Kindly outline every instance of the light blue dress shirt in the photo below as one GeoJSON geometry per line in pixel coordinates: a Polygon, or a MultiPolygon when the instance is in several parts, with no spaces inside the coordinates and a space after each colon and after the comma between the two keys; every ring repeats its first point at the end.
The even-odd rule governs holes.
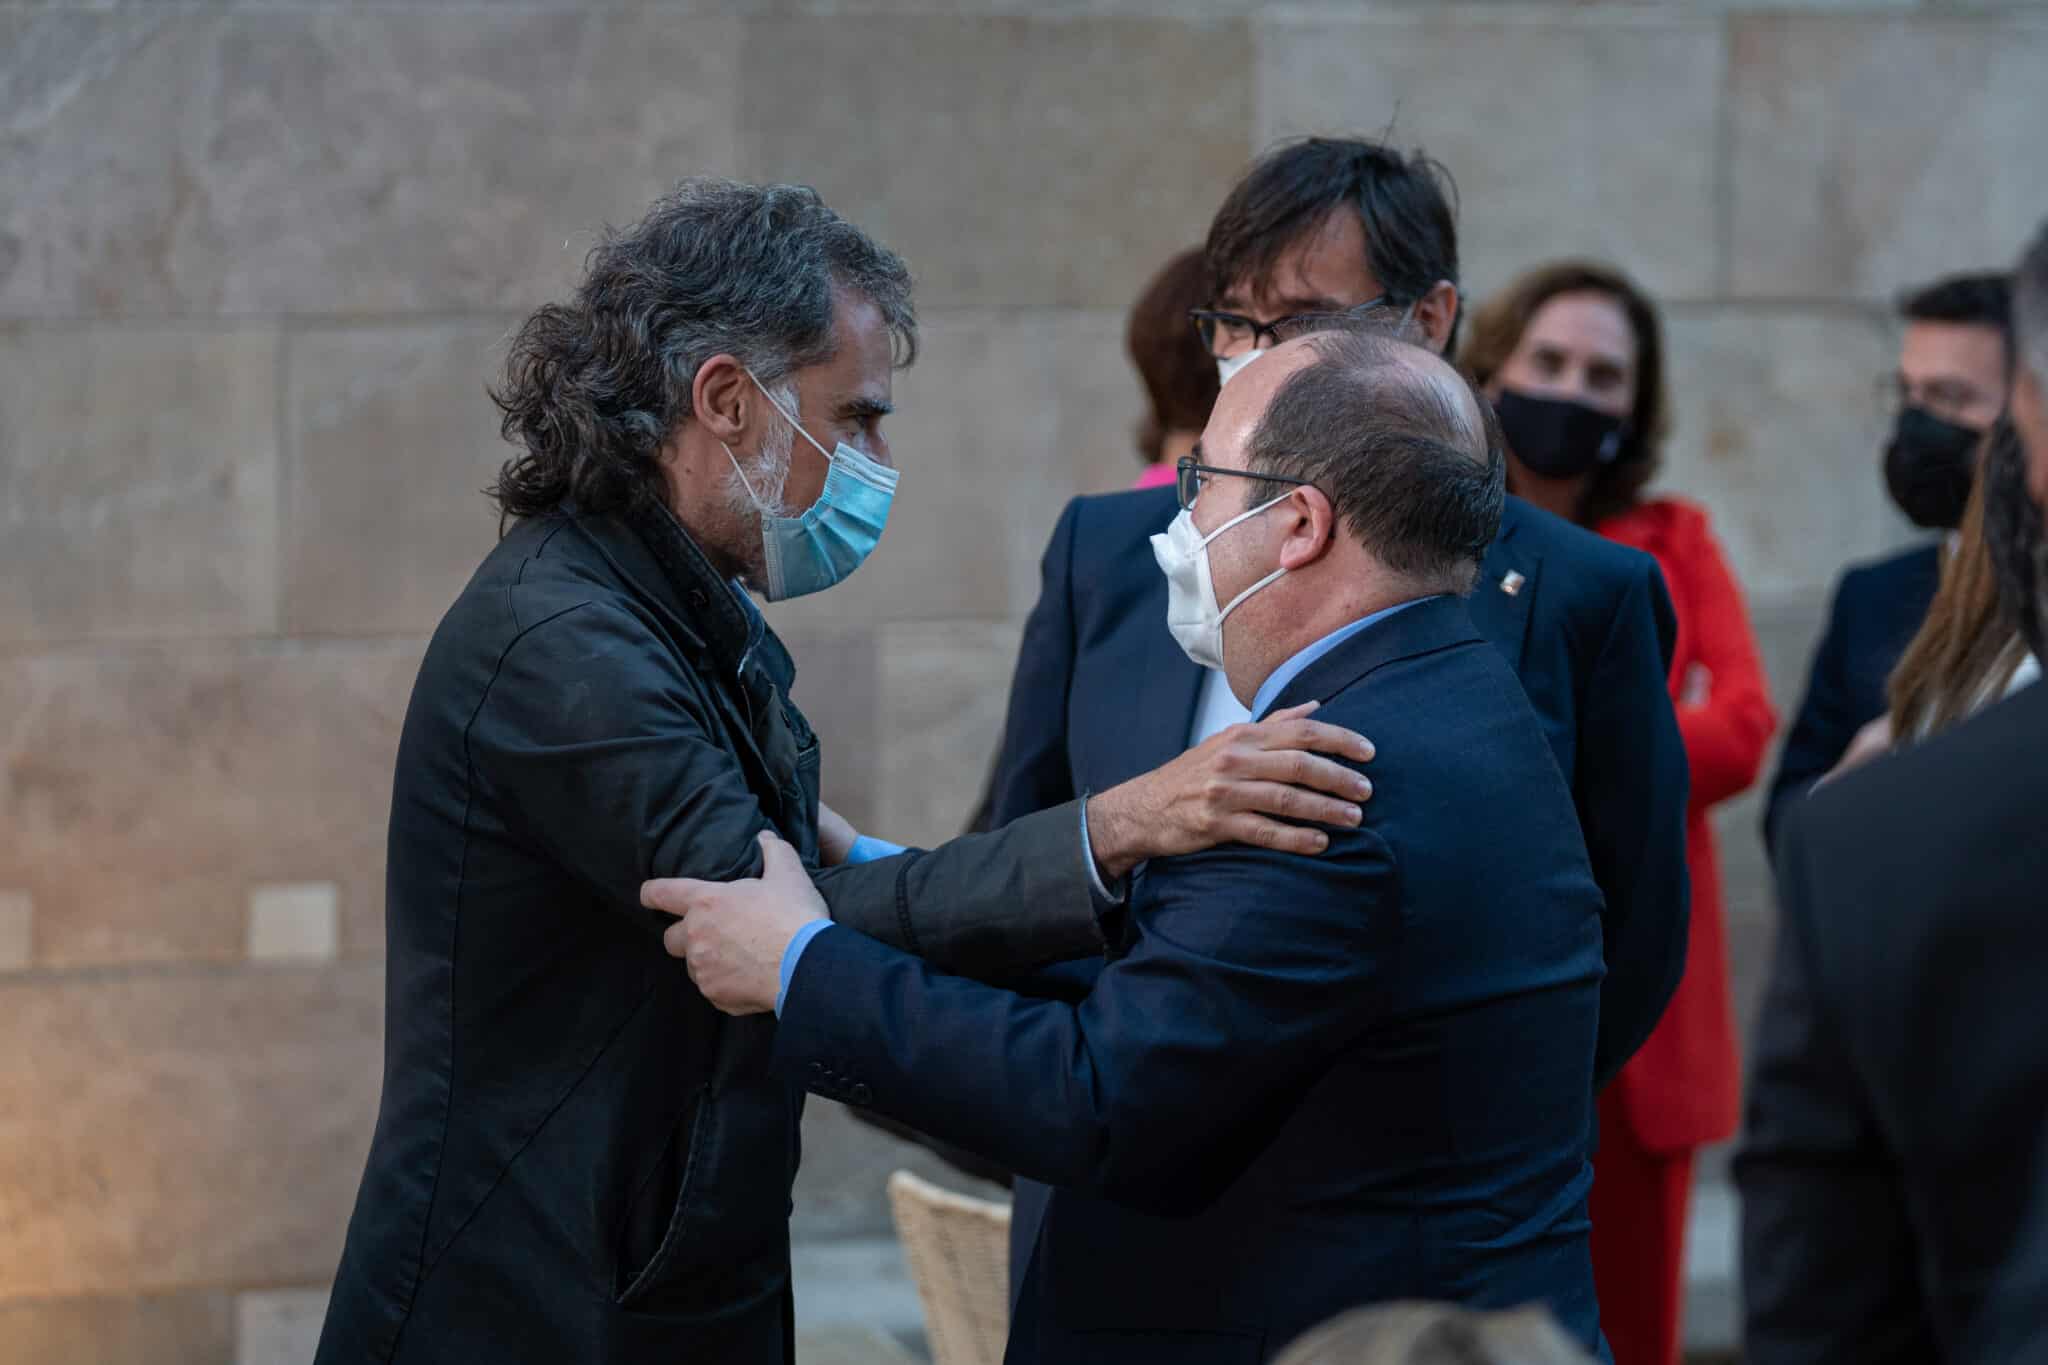
{"type": "Polygon", "coordinates": [[[1218,670],[1205,670],[1194,722],[1187,742],[1192,748],[1233,724],[1242,723],[1263,715],[1284,688],[1306,667],[1355,634],[1417,602],[1430,599],[1418,598],[1366,616],[1314,642],[1281,665],[1262,685],[1249,711],[1232,694],[1224,675],[1218,670]]]}

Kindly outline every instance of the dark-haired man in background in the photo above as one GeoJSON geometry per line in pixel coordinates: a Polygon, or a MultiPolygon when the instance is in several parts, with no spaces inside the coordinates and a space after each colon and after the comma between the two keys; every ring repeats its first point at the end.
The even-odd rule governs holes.
{"type": "MultiPolygon", "coordinates": [[[[1883,459],[1883,473],[1893,501],[1916,526],[1945,533],[1959,526],[1971,487],[1978,445],[2007,402],[2011,287],[2004,273],[1975,273],[1946,278],[1904,295],[1899,308],[1905,322],[1896,377],[1898,417],[1883,459]]],[[[1927,613],[1939,582],[1942,547],[1932,541],[1845,571],[1832,595],[1828,623],[1811,662],[1804,696],[1772,779],[1764,823],[1766,843],[1773,846],[1786,811],[1846,759],[1850,766],[1890,747],[1886,683],[1927,613]]]]}
{"type": "Polygon", "coordinates": [[[1386,791],[1315,859],[1238,846],[1150,862],[1133,886],[1127,951],[1067,998],[1033,998],[948,976],[829,920],[793,854],[775,847],[762,881],[666,884],[693,976],[721,1009],[780,1011],[776,1070],[1056,1185],[1026,1253],[1008,1365],[1254,1365],[1327,1316],[1362,1303],[1418,1298],[1497,1308],[1541,1301],[1589,1349],[1600,1345],[1585,1209],[1601,958],[1600,908],[1569,792],[1515,674],[1473,625],[1464,601],[1499,522],[1506,462],[1497,430],[1466,380],[1429,350],[1378,335],[1336,329],[1283,344],[1224,388],[1179,490],[1181,510],[1155,550],[1167,591],[1159,623],[1190,657],[1222,667],[1233,695],[1257,715],[1313,700],[1336,721],[1383,736],[1374,768],[1386,791]]]}
{"type": "Polygon", "coordinates": [[[521,452],[502,471],[495,494],[511,528],[446,614],[427,650],[403,727],[394,786],[388,869],[385,1077],[380,1113],[316,1359],[324,1365],[395,1361],[549,1365],[697,1361],[767,1365],[793,1357],[787,1220],[803,1090],[768,1073],[773,1022],[723,1020],[659,945],[667,920],[639,903],[649,876],[732,877],[759,867],[759,831],[788,839],[842,921],[961,972],[1000,971],[1102,950],[1098,913],[1121,913],[1106,886],[1143,859],[1248,838],[1313,852],[1327,836],[1254,813],[1276,804],[1350,827],[1356,806],[1256,779],[1320,782],[1355,799],[1363,780],[1344,764],[1272,746],[1368,753],[1357,737],[1298,717],[1240,730],[1116,791],[932,851],[854,862],[851,830],[821,828],[819,742],[789,697],[795,668],[747,593],[776,600],[828,589],[856,569],[884,530],[898,476],[884,434],[894,368],[916,349],[909,276],[901,261],[801,188],[695,179],[597,246],[574,299],[538,309],[516,334],[498,401],[521,452]]]}

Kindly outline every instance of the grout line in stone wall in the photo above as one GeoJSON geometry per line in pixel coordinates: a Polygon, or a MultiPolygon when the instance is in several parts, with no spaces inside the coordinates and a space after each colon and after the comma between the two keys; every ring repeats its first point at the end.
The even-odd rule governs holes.
{"type": "Polygon", "coordinates": [[[1732,199],[1734,184],[1734,98],[1736,29],[1741,17],[1733,13],[1724,17],[1721,29],[1721,68],[1718,78],[1713,177],[1714,195],[1714,242],[1715,258],[1712,278],[1717,297],[1732,295],[1734,274],[1733,250],[1734,214],[1732,199]]]}
{"type": "MultiPolygon", "coordinates": [[[[331,1288],[331,1279],[319,1282],[303,1280],[254,1278],[228,1281],[202,1280],[166,1286],[154,1286],[123,1291],[101,1289],[24,1295],[0,1295],[0,1312],[44,1306],[100,1302],[126,1303],[138,1300],[214,1296],[237,1298],[249,1294],[301,1291],[328,1293],[331,1288]]],[[[0,0],[0,14],[5,12],[4,0],[0,0]]]]}
{"type": "Polygon", "coordinates": [[[261,974],[318,974],[337,970],[381,966],[385,960],[384,952],[343,954],[318,960],[252,960],[244,956],[228,959],[187,959],[167,958],[111,963],[80,963],[76,965],[39,965],[23,969],[0,972],[0,993],[16,987],[59,984],[68,986],[110,984],[147,978],[238,979],[261,974]]]}
{"type": "Polygon", "coordinates": [[[287,533],[289,528],[296,472],[296,452],[290,417],[290,394],[292,351],[292,328],[281,325],[278,330],[276,358],[274,372],[274,418],[276,425],[276,438],[273,455],[276,465],[274,524],[274,570],[271,576],[272,601],[271,634],[283,635],[290,581],[287,533]]]}
{"type": "Polygon", "coordinates": [[[0,642],[0,659],[44,658],[59,659],[101,655],[158,654],[175,651],[236,651],[249,654],[291,654],[331,648],[382,648],[396,650],[423,650],[431,638],[429,631],[414,633],[389,633],[354,635],[306,633],[252,633],[229,635],[182,635],[147,637],[76,638],[0,642]]]}

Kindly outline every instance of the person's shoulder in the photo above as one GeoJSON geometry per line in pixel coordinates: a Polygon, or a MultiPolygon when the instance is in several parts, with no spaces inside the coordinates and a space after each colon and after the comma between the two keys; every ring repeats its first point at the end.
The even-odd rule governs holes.
{"type": "Polygon", "coordinates": [[[1926,584],[1930,589],[1938,581],[1940,568],[1940,549],[1938,543],[1926,542],[1881,557],[1852,564],[1842,574],[1837,591],[1838,598],[1853,599],[1896,593],[1903,584],[1926,584]]]}
{"type": "Polygon", "coordinates": [[[1084,530],[1094,534],[1109,534],[1120,532],[1149,536],[1164,529],[1179,512],[1177,492],[1171,485],[1079,496],[1070,503],[1069,512],[1077,532],[1084,530]]]}
{"type": "Polygon", "coordinates": [[[1056,545],[1062,535],[1068,540],[1066,558],[1075,581],[1091,580],[1104,574],[1116,575],[1118,565],[1151,566],[1150,536],[1164,531],[1179,512],[1176,490],[1166,487],[1077,496],[1068,503],[1053,538],[1056,545]]]}
{"type": "Polygon", "coordinates": [[[1812,792],[1796,814],[1804,842],[1822,856],[1871,868],[1874,859],[1903,858],[1916,866],[1935,861],[1956,865],[2001,849],[2015,836],[2033,845],[2039,810],[2048,805],[2048,767],[2022,758],[2048,750],[2048,689],[2038,684],[1988,708],[1946,733],[1871,763],[1812,792]]]}
{"type": "Polygon", "coordinates": [[[1511,496],[1504,507],[1502,537],[1495,542],[1505,554],[1527,553],[1542,557],[1543,584],[1537,598],[1539,612],[1555,612],[1598,636],[1619,612],[1658,594],[1649,585],[1661,583],[1661,573],[1653,556],[1641,549],[1625,545],[1536,508],[1511,496]]]}
{"type": "Polygon", "coordinates": [[[1549,557],[1556,556],[1572,569],[1603,579],[1634,581],[1655,564],[1648,554],[1552,514],[1511,495],[1504,502],[1501,538],[1535,549],[1549,557]]]}

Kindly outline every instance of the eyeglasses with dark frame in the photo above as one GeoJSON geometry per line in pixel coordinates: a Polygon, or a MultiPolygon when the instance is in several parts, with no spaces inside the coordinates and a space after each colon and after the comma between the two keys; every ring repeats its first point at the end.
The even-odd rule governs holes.
{"type": "Polygon", "coordinates": [[[1235,313],[1206,309],[1191,310],[1189,315],[1206,349],[1216,358],[1258,347],[1261,336],[1270,339],[1270,345],[1276,346],[1300,336],[1353,324],[1370,317],[1375,311],[1391,309],[1393,305],[1389,294],[1382,294],[1345,310],[1307,312],[1289,315],[1269,323],[1262,323],[1235,313]]]}
{"type": "Polygon", "coordinates": [[[1310,480],[1253,470],[1216,467],[1196,463],[1192,456],[1181,457],[1176,466],[1176,488],[1180,507],[1184,510],[1192,510],[1206,477],[1237,477],[1305,487],[1312,485],[1310,480]]]}

